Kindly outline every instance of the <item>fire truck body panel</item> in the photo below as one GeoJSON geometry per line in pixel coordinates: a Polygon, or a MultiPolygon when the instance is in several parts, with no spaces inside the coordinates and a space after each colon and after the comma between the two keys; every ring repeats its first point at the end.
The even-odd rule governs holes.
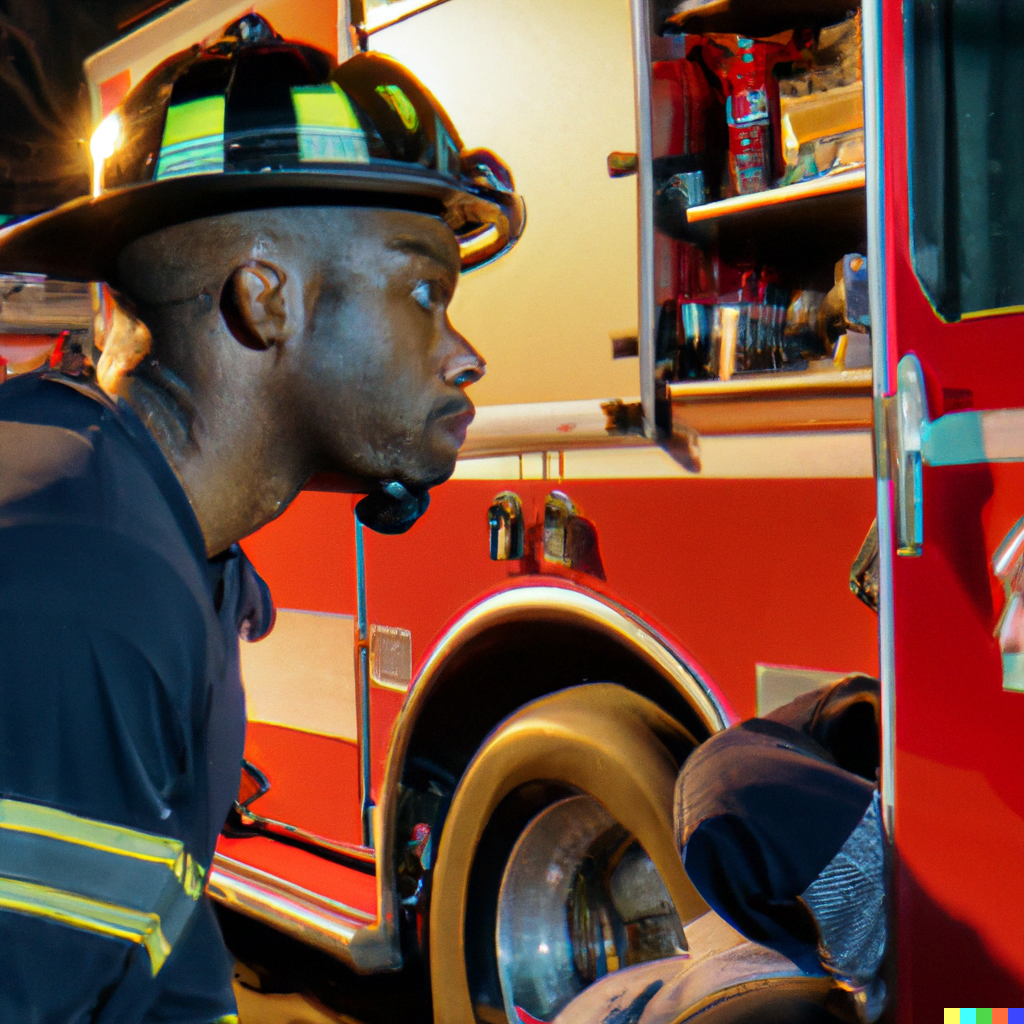
{"type": "MultiPolygon", "coordinates": [[[[865,235],[870,250],[872,371],[668,383],[660,412],[655,394],[655,300],[667,296],[653,214],[651,59],[679,59],[678,43],[650,34],[648,6],[613,0],[581,6],[450,0],[437,4],[365,5],[366,44],[401,59],[435,91],[470,145],[492,145],[512,166],[530,209],[530,229],[509,257],[462,280],[451,317],[489,361],[490,373],[472,393],[481,408],[452,480],[433,491],[430,513],[403,538],[360,533],[350,495],[310,489],[280,518],[244,543],[280,608],[276,632],[242,652],[250,715],[240,818],[220,842],[210,895],[370,973],[402,967],[400,929],[425,928],[427,910],[402,888],[437,858],[440,829],[464,774],[521,713],[536,731],[547,694],[596,683],[619,683],[640,696],[648,725],[666,711],[693,740],[849,671],[881,676],[883,684],[883,797],[894,855],[898,1020],[924,1020],[946,1004],[1019,1002],[1024,994],[1024,922],[1017,867],[1024,844],[1024,790],[1014,769],[1024,717],[1010,649],[995,638],[1020,573],[997,580],[989,562],[1022,513],[1024,288],[1014,279],[986,306],[986,282],[1014,258],[1012,231],[971,232],[989,216],[1013,227],[1012,195],[998,183],[1016,153],[1013,118],[993,99],[993,135],[957,117],[943,90],[959,88],[962,111],[999,84],[999,68],[971,43],[968,5],[949,0],[945,27],[929,20],[932,4],[863,2],[866,169],[809,184],[799,200],[762,192],[701,213],[726,238],[751,234],[792,256],[805,235],[833,262],[865,235]],[[878,618],[848,592],[850,567],[877,513],[881,600],[878,618]],[[492,559],[493,507],[521,508],[524,558],[492,559]],[[956,133],[988,145],[989,192],[957,169],[956,133]],[[637,149],[639,183],[607,177],[607,154],[637,149]]],[[[156,61],[253,5],[188,0],[86,62],[99,117],[156,61]]],[[[342,52],[350,45],[343,5],[268,0],[255,6],[281,31],[342,52]]],[[[714,5],[726,25],[784,28],[786,12],[845,14],[845,3],[780,3],[767,12],[740,2],[714,5]]]]}
{"type": "MultiPolygon", "coordinates": [[[[893,682],[884,756],[891,759],[897,868],[895,905],[901,1020],[921,1020],[950,1005],[1019,1005],[1024,991],[1024,934],[1017,863],[1023,835],[1024,793],[1013,759],[1024,723],[1020,694],[1005,687],[995,629],[1006,598],[990,570],[990,559],[1021,513],[1022,467],[993,459],[1019,460],[1024,450],[1017,430],[999,452],[985,444],[953,456],[950,464],[924,465],[921,496],[923,527],[919,555],[892,558],[890,655],[883,654],[883,671],[893,682]]],[[[881,5],[881,112],[884,128],[884,308],[886,339],[882,393],[898,393],[897,366],[910,353],[921,361],[930,419],[1020,407],[1024,359],[1020,343],[1024,322],[1017,309],[965,310],[963,318],[947,322],[938,313],[922,283],[924,249],[914,252],[912,218],[927,217],[930,201],[923,182],[950,174],[947,152],[939,165],[914,166],[931,155],[922,149],[922,132],[932,125],[943,98],[931,100],[922,92],[936,46],[915,6],[881,5]],[[913,107],[915,58],[919,86],[913,107]]],[[[987,141],[997,159],[1010,159],[1013,127],[998,121],[987,141]]],[[[985,77],[999,71],[976,58],[972,93],[998,92],[1002,84],[985,77]]],[[[961,88],[967,52],[948,56],[949,85],[961,88]]],[[[989,118],[1006,117],[992,95],[989,118]]],[[[895,485],[891,493],[897,518],[902,495],[895,485]]],[[[972,183],[963,179],[949,188],[969,190],[972,183]]],[[[882,513],[886,514],[889,495],[883,492],[882,513]]],[[[1007,307],[1022,300],[1007,296],[1007,307]]]]}

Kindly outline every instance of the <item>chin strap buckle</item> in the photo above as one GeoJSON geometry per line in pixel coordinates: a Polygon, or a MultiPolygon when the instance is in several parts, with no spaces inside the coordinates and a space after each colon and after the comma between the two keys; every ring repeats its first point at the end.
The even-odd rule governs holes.
{"type": "Polygon", "coordinates": [[[355,508],[356,517],[366,527],[383,534],[400,534],[406,532],[426,511],[430,502],[429,492],[423,491],[415,494],[398,481],[385,481],[379,490],[372,492],[358,502],[355,508]]]}

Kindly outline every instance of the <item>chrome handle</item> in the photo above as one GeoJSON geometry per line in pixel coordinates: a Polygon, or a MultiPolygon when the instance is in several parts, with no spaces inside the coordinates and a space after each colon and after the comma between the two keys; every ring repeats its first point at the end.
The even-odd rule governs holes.
{"type": "Polygon", "coordinates": [[[548,495],[545,501],[543,547],[543,556],[545,561],[572,567],[573,560],[569,542],[569,523],[578,515],[576,507],[570,498],[563,492],[555,490],[548,495]]]}
{"type": "Polygon", "coordinates": [[[997,549],[992,559],[992,568],[995,576],[1002,582],[1006,600],[994,632],[1000,647],[1003,675],[1003,690],[1024,691],[1024,585],[1024,517],[1022,517],[1008,533],[997,549]]]}
{"type": "Polygon", "coordinates": [[[897,555],[916,556],[921,554],[923,539],[923,511],[922,444],[929,422],[928,408],[922,368],[916,356],[909,354],[900,359],[897,373],[895,485],[897,512],[897,555]]]}
{"type": "Polygon", "coordinates": [[[517,560],[523,558],[524,546],[524,530],[522,506],[519,497],[512,492],[502,492],[496,496],[488,511],[488,520],[490,536],[490,559],[495,560],[517,560]]]}

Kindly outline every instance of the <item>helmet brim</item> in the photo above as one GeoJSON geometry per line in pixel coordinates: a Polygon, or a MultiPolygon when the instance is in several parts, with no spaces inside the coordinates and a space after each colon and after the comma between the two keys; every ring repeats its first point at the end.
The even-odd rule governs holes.
{"type": "Polygon", "coordinates": [[[438,217],[450,225],[460,244],[461,270],[468,271],[498,258],[518,241],[525,225],[525,206],[517,193],[505,193],[447,180],[432,171],[417,172],[405,164],[386,171],[377,162],[371,170],[358,166],[315,171],[279,171],[193,175],[138,184],[74,200],[0,232],[0,273],[37,273],[71,280],[104,281],[117,286],[117,256],[132,241],[164,228],[227,213],[297,206],[350,206],[403,209],[438,217]]]}

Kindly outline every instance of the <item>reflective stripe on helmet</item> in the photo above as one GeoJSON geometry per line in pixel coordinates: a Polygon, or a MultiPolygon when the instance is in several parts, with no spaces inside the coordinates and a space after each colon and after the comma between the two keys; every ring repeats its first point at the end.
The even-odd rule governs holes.
{"type": "Polygon", "coordinates": [[[171,106],[168,109],[155,178],[161,179],[191,174],[218,173],[224,171],[224,137],[225,97],[221,95],[208,96],[171,106]]]}
{"type": "Polygon", "coordinates": [[[365,136],[349,99],[336,83],[321,85],[292,87],[290,91],[296,118],[300,161],[321,163],[344,162],[368,163],[370,159],[365,136]]]}
{"type": "Polygon", "coordinates": [[[154,975],[159,971],[187,923],[203,890],[204,872],[185,849],[181,841],[82,817],[49,807],[5,799],[0,801],[0,908],[52,920],[77,928],[141,944],[146,948],[154,975]]]}

